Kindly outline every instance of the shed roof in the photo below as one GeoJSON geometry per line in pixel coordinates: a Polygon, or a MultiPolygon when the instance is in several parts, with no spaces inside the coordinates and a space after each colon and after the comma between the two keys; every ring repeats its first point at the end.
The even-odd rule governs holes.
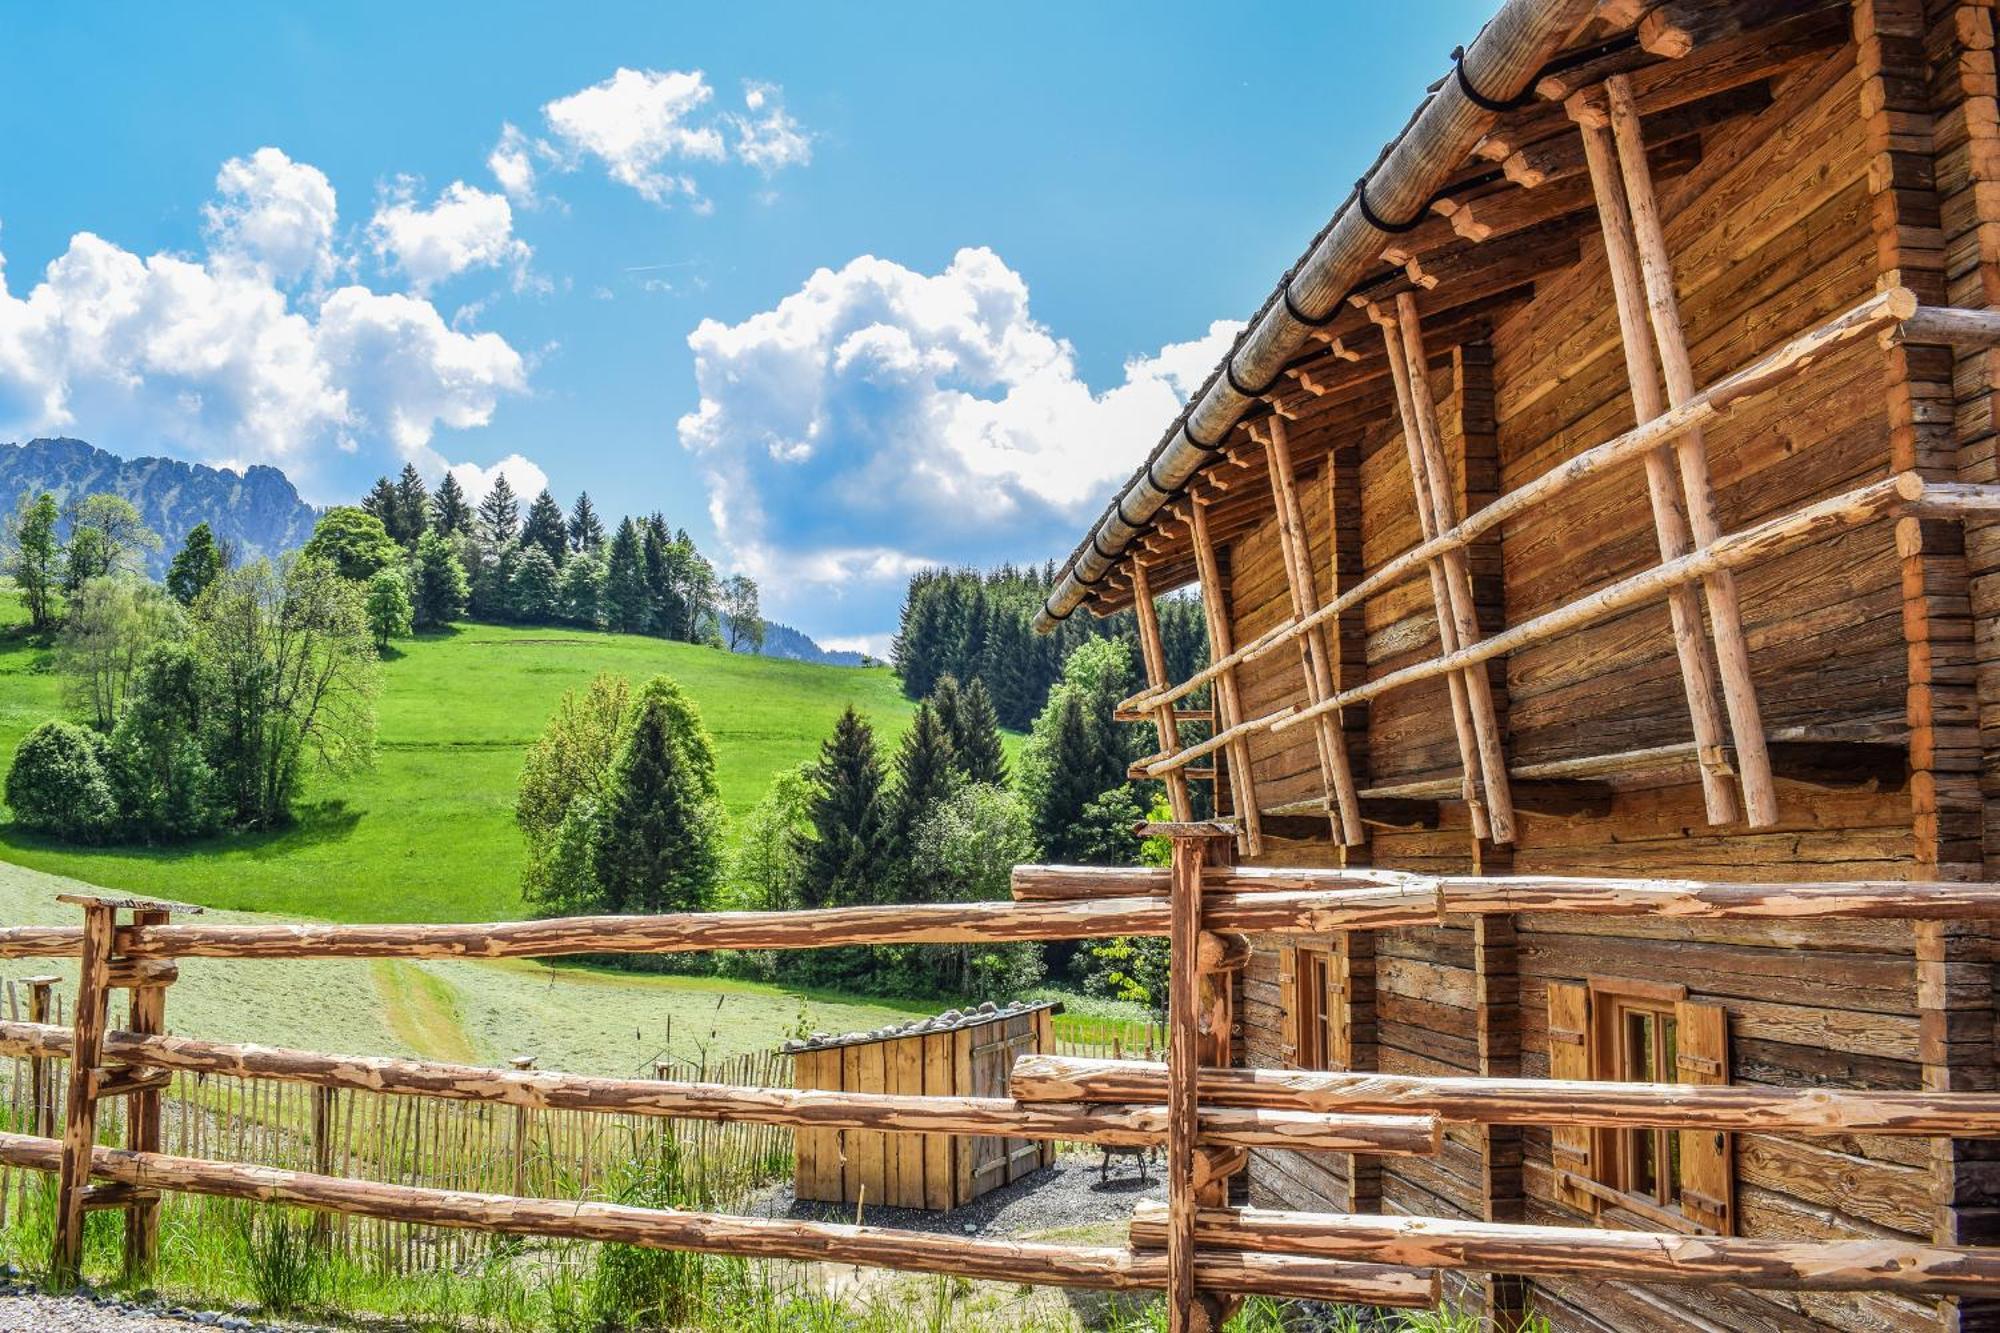
{"type": "Polygon", "coordinates": [[[988,1001],[974,1008],[949,1010],[936,1016],[870,1030],[843,1034],[814,1033],[809,1038],[784,1042],[781,1053],[792,1054],[898,1039],[903,1037],[951,1032],[1044,1011],[1062,1012],[1061,1001],[1016,1001],[1003,1006],[988,1001]]]}

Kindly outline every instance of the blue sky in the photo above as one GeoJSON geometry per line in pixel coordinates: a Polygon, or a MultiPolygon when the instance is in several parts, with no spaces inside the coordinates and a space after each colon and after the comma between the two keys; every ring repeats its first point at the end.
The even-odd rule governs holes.
{"type": "Polygon", "coordinates": [[[1192,6],[404,5],[6,6],[0,22],[8,122],[0,140],[0,440],[69,433],[116,451],[283,467],[315,502],[339,502],[411,458],[433,477],[452,466],[476,486],[504,459],[515,483],[543,476],[565,505],[581,487],[608,513],[661,509],[724,565],[760,576],[767,613],[827,640],[885,645],[908,569],[921,562],[1059,559],[1168,419],[1250,312],[1484,16],[1485,4],[1192,6]]]}

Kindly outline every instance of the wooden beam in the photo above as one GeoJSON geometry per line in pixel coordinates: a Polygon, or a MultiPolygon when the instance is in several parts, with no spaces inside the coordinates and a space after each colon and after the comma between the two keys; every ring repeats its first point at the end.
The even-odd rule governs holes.
{"type": "Polygon", "coordinates": [[[107,1019],[106,975],[114,952],[117,907],[109,902],[86,902],[79,948],[80,962],[73,1014],[73,1032],[50,1269],[58,1288],[72,1284],[80,1278],[84,1244],[85,1192],[90,1182],[90,1156],[96,1133],[96,1093],[94,1072],[101,1061],[101,1042],[107,1019]]]}
{"type": "MultiPolygon", "coordinates": [[[[1193,548],[1197,565],[1211,663],[1227,657],[1233,648],[1233,635],[1218,560],[1209,527],[1207,503],[1197,497],[1190,513],[1193,548]]],[[[1241,818],[1240,847],[1248,857],[1262,854],[1262,826],[1251,753],[1247,737],[1228,747],[1230,792],[1241,818]]],[[[1211,718],[1222,728],[1235,728],[1244,718],[1235,671],[1231,667],[1220,674],[1213,685],[1211,718]]]]}
{"type": "MultiPolygon", "coordinates": [[[[1672,266],[1646,162],[1644,132],[1629,80],[1615,75],[1606,82],[1612,130],[1636,244],[1649,315],[1670,407],[1678,408],[1697,395],[1697,389],[1678,308],[1672,266]]],[[[1736,747],[1746,822],[1753,827],[1768,827],[1777,821],[1777,805],[1733,574],[1722,568],[1702,580],[1732,739],[1736,747]]],[[[1694,547],[1709,547],[1721,536],[1702,432],[1697,429],[1682,433],[1674,444],[1694,547]]]]}
{"type": "MultiPolygon", "coordinates": [[[[1839,1240],[1801,1240],[1679,1234],[1488,1222],[1453,1218],[1310,1213],[1255,1209],[1204,1209],[1197,1215],[1196,1238],[1202,1246],[1348,1260],[1562,1278],[1575,1281],[1694,1284],[1795,1291],[1893,1291],[1911,1295],[1989,1293],[2000,1284],[2000,1250],[1873,1237],[1839,1240]]],[[[1135,1207],[1129,1236],[1135,1250],[1156,1250],[1164,1237],[1164,1217],[1157,1202],[1142,1199],[1135,1207]]]]}
{"type": "MultiPolygon", "coordinates": [[[[1165,655],[1155,606],[1145,563],[1134,559],[1131,563],[1135,617],[1144,668],[1150,689],[1158,690],[1168,686],[1165,655]]],[[[1154,719],[1162,755],[1172,756],[1180,749],[1180,737],[1172,706],[1163,703],[1154,709],[1154,719]]],[[[1176,820],[1186,820],[1192,817],[1186,775],[1176,770],[1166,774],[1164,779],[1171,809],[1176,820]]]]}
{"type": "MultiPolygon", "coordinates": [[[[93,1175],[116,1184],[264,1203],[286,1204],[337,1214],[509,1235],[540,1236],[627,1244],[652,1249],[869,1266],[1021,1283],[1108,1289],[1160,1289],[1166,1285],[1167,1264],[1114,1248],[975,1238],[893,1229],[642,1207],[590,1201],[553,1200],[385,1184],[280,1169],[98,1147],[90,1160],[93,1175]]],[[[1435,1274],[1282,1256],[1212,1254],[1196,1260],[1196,1278],[1211,1289],[1363,1304],[1414,1307],[1433,1305],[1438,1295],[1435,1274]]],[[[0,1164],[45,1171],[55,1169],[59,1150],[47,1140],[0,1132],[0,1164]]]]}
{"type": "MultiPolygon", "coordinates": [[[[1636,422],[1655,419],[1668,410],[1659,386],[1655,348],[1646,313],[1636,239],[1617,168],[1617,152],[1609,129],[1583,121],[1584,102],[1572,101],[1599,213],[1636,422]]],[[[1712,826],[1734,822],[1741,814],[1730,776],[1723,768],[1724,725],[1698,596],[1692,585],[1682,585],[1668,595],[1671,630],[1697,748],[1706,816],[1712,826]]],[[[1685,554],[1691,545],[1686,515],[1678,498],[1670,451],[1663,446],[1644,455],[1645,476],[1660,558],[1670,560],[1685,554]]]]}
{"type": "MultiPolygon", "coordinates": [[[[1524,1126],[1635,1127],[1820,1136],[1863,1134],[1904,1137],[1989,1136],[2000,1130],[2000,1093],[1636,1083],[1632,1082],[1213,1068],[1200,1072],[1200,1095],[1204,1105],[1380,1114],[1425,1110],[1452,1122],[1524,1126]]],[[[1013,1067],[1009,1089],[1022,1102],[1160,1104],[1165,1096],[1165,1070],[1160,1063],[1033,1054],[1021,1057],[1013,1067]]]]}

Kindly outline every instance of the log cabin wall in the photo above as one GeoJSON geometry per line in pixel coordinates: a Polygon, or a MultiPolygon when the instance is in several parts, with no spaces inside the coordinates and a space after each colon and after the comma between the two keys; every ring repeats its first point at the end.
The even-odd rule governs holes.
{"type": "MultiPolygon", "coordinates": [[[[1740,572],[1739,589],[1765,727],[1774,740],[1909,744],[1914,779],[1780,781],[1777,826],[1711,830],[1690,768],[1610,775],[1594,808],[1546,814],[1525,798],[1517,844],[1500,852],[1471,838],[1462,803],[1371,827],[1366,848],[1344,851],[1319,837],[1267,837],[1263,864],[1370,863],[1414,870],[1689,875],[1723,878],[1895,878],[1980,871],[1978,841],[1992,807],[1981,800],[1979,735],[1971,677],[1967,561],[1947,524],[1864,527],[1740,572]]],[[[1985,940],[1900,924],[1770,926],[1522,917],[1516,921],[1289,943],[1352,956],[1345,1002],[1356,1065],[1400,1073],[1549,1073],[1549,986],[1636,977],[1726,1010],[1733,1081],[1791,1086],[1992,1086],[1992,977],[1985,940]],[[1929,993],[1919,1005],[1920,944],[1929,993]]],[[[1895,105],[1896,96],[1962,103],[1966,84],[1985,90],[1985,115],[1940,116],[1939,156],[1992,126],[1991,27],[1986,10],[1861,5],[1856,42],[1772,86],[1769,108],[1703,143],[1700,162],[1660,191],[1697,383],[1714,379],[1896,280],[1945,297],[1931,164],[1891,161],[1933,109],[1895,105]]],[[[1907,466],[1992,480],[1991,373],[1981,353],[1957,367],[1921,347],[1885,354],[1870,344],[1831,357],[1806,393],[1774,396],[1723,419],[1707,435],[1723,530],[1732,530],[1907,466]],[[1981,441],[1963,460],[1927,405],[1956,394],[1960,436],[1981,441]]],[[[1633,415],[1602,247],[1590,234],[1576,264],[1538,282],[1534,296],[1458,347],[1428,347],[1455,489],[1470,508],[1629,426],[1633,415]]],[[[1735,1144],[1736,1233],[1790,1238],[1880,1234],[1972,1239],[1996,1198],[1984,1147],[1863,1138],[1793,1141],[1743,1134],[1735,1144]]],[[[1684,743],[1690,725],[1663,604],[1516,654],[1492,671],[1514,766],[1684,743]]],[[[1591,1215],[1559,1201],[1547,1131],[1498,1138],[1459,1126],[1435,1159],[1377,1160],[1253,1152],[1252,1199],[1277,1206],[1655,1228],[1610,1205],[1591,1215]]],[[[1462,1284],[1454,1299],[1498,1312],[1527,1303],[1564,1329],[1986,1326],[1991,1313],[1882,1295],[1809,1295],[1538,1281],[1526,1288],[1462,1284]]],[[[1629,467],[1579,489],[1470,553],[1486,628],[1519,621],[1658,561],[1642,477],[1629,467]]],[[[1313,566],[1344,586],[1420,540],[1394,412],[1298,434],[1313,566]]],[[[1449,701],[1441,678],[1379,698],[1347,720],[1357,778],[1364,788],[1458,775],[1449,701]]],[[[1342,684],[1376,677],[1437,651],[1429,587],[1417,578],[1339,622],[1342,684]]],[[[1239,644],[1291,614],[1275,525],[1267,521],[1229,543],[1229,601],[1239,644]]],[[[1263,939],[1243,980],[1244,1057],[1255,1066],[1287,1064],[1279,940],[1263,939]]],[[[1324,793],[1309,728],[1251,737],[1260,802],[1267,809],[1324,793]]],[[[1955,280],[1969,306],[1992,299],[1992,223],[1980,226],[1971,166],[1959,167],[1955,280]]],[[[1303,700],[1298,656],[1272,653],[1238,672],[1246,716],[1303,700]]]]}

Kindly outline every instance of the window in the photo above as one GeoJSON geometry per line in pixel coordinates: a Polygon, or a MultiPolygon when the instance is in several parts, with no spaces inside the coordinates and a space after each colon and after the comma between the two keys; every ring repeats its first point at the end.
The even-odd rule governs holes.
{"type": "MultiPolygon", "coordinates": [[[[1653,1083],[1727,1083],[1727,1016],[1720,1007],[1687,1002],[1684,987],[1644,981],[1593,979],[1586,985],[1552,982],[1549,988],[1549,1045],[1551,1078],[1653,1083]]],[[[1683,1230],[1729,1233],[1733,1214],[1731,1139],[1727,1134],[1640,1126],[1606,1129],[1555,1127],[1551,1134],[1560,1200],[1591,1213],[1611,1206],[1683,1230]]]]}
{"type": "Polygon", "coordinates": [[[1347,1031],[1348,1017],[1341,954],[1328,950],[1286,947],[1280,953],[1280,1004],[1284,1023],[1283,1044],[1287,1067],[1311,1070],[1342,1070],[1351,1064],[1347,1031]]]}

